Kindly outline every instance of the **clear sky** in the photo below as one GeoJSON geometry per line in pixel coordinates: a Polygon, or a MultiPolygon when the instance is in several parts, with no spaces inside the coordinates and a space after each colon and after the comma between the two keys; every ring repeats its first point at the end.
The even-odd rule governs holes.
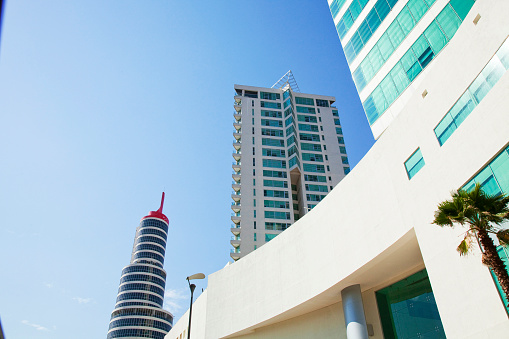
{"type": "MultiPolygon", "coordinates": [[[[7,339],[80,339],[105,338],[116,297],[121,270],[129,263],[135,231],[140,219],[150,211],[158,208],[162,190],[167,194],[164,212],[170,220],[165,268],[168,274],[166,305],[178,319],[188,307],[189,293],[185,277],[198,272],[209,274],[221,269],[229,260],[233,104],[234,84],[269,87],[291,68],[302,92],[336,96],[351,166],[355,165],[374,143],[338,39],[326,0],[222,0],[201,2],[173,0],[98,0],[80,1],[58,0],[8,0],[5,7],[0,53],[0,315],[7,339]]],[[[206,287],[206,281],[199,281],[197,292],[206,287]]]]}

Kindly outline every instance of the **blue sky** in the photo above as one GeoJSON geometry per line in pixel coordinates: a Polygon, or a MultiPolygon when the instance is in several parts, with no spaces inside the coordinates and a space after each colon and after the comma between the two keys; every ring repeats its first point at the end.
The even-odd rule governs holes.
{"type": "MultiPolygon", "coordinates": [[[[234,84],[269,87],[291,68],[302,92],[336,96],[351,165],[356,165],[374,142],[349,71],[325,0],[257,0],[196,2],[171,0],[49,1],[8,0],[5,7],[0,50],[0,272],[0,315],[7,339],[85,339],[105,337],[116,297],[121,270],[129,262],[135,230],[141,217],[158,208],[162,189],[167,195],[164,212],[171,219],[165,266],[167,273],[167,306],[178,319],[187,308],[189,295],[185,276],[199,272],[209,274],[221,269],[229,260],[232,132],[234,84]]],[[[197,282],[198,290],[206,287],[206,281],[197,282]]]]}

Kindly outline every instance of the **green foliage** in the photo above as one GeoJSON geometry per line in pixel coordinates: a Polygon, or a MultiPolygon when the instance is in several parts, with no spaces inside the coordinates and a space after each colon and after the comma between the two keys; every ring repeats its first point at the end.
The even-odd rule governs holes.
{"type": "Polygon", "coordinates": [[[501,230],[496,233],[498,239],[501,244],[505,245],[509,245],[509,230],[507,229],[503,230],[501,230]]]}
{"type": "Polygon", "coordinates": [[[500,234],[502,241],[509,241],[509,235],[500,228],[500,224],[506,220],[509,220],[509,197],[506,195],[488,195],[482,189],[479,183],[471,191],[459,190],[456,192],[452,192],[452,199],[441,202],[438,206],[433,223],[442,227],[447,226],[452,227],[456,224],[467,225],[470,231],[475,231],[483,230],[489,233],[500,234]]]}

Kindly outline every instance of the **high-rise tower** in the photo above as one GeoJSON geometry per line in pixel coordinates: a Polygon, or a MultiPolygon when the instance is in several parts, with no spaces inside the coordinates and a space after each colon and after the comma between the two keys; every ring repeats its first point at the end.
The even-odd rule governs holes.
{"type": "Polygon", "coordinates": [[[107,338],[146,338],[163,339],[167,333],[171,330],[173,322],[173,315],[162,308],[164,296],[166,273],[163,268],[168,228],[168,219],[162,212],[164,201],[164,194],[163,192],[160,208],[156,211],[151,211],[147,216],[143,217],[136,231],[130,264],[122,270],[116,305],[111,317],[107,338]]]}
{"type": "Polygon", "coordinates": [[[232,223],[231,257],[235,260],[251,252],[272,239],[317,205],[350,170],[338,109],[332,106],[335,101],[335,97],[301,93],[290,71],[270,88],[235,85],[234,138],[232,197],[232,223]]]}
{"type": "MultiPolygon", "coordinates": [[[[328,0],[330,10],[365,111],[374,135],[377,139],[401,111],[405,104],[412,98],[414,91],[422,81],[423,77],[418,77],[432,62],[451,40],[474,4],[476,0],[328,0]]],[[[423,98],[428,93],[422,92],[423,98]]]]}

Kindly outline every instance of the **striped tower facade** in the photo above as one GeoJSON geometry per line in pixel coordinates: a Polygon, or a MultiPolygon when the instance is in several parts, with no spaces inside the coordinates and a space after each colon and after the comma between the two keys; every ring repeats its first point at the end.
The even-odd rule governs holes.
{"type": "Polygon", "coordinates": [[[157,211],[152,211],[141,220],[136,232],[130,264],[123,269],[115,307],[111,317],[107,339],[114,338],[145,338],[164,339],[165,335],[171,330],[173,323],[173,315],[162,308],[164,297],[166,274],[163,268],[168,228],[168,219],[162,212],[164,201],[164,193],[163,193],[161,205],[157,211]]]}

